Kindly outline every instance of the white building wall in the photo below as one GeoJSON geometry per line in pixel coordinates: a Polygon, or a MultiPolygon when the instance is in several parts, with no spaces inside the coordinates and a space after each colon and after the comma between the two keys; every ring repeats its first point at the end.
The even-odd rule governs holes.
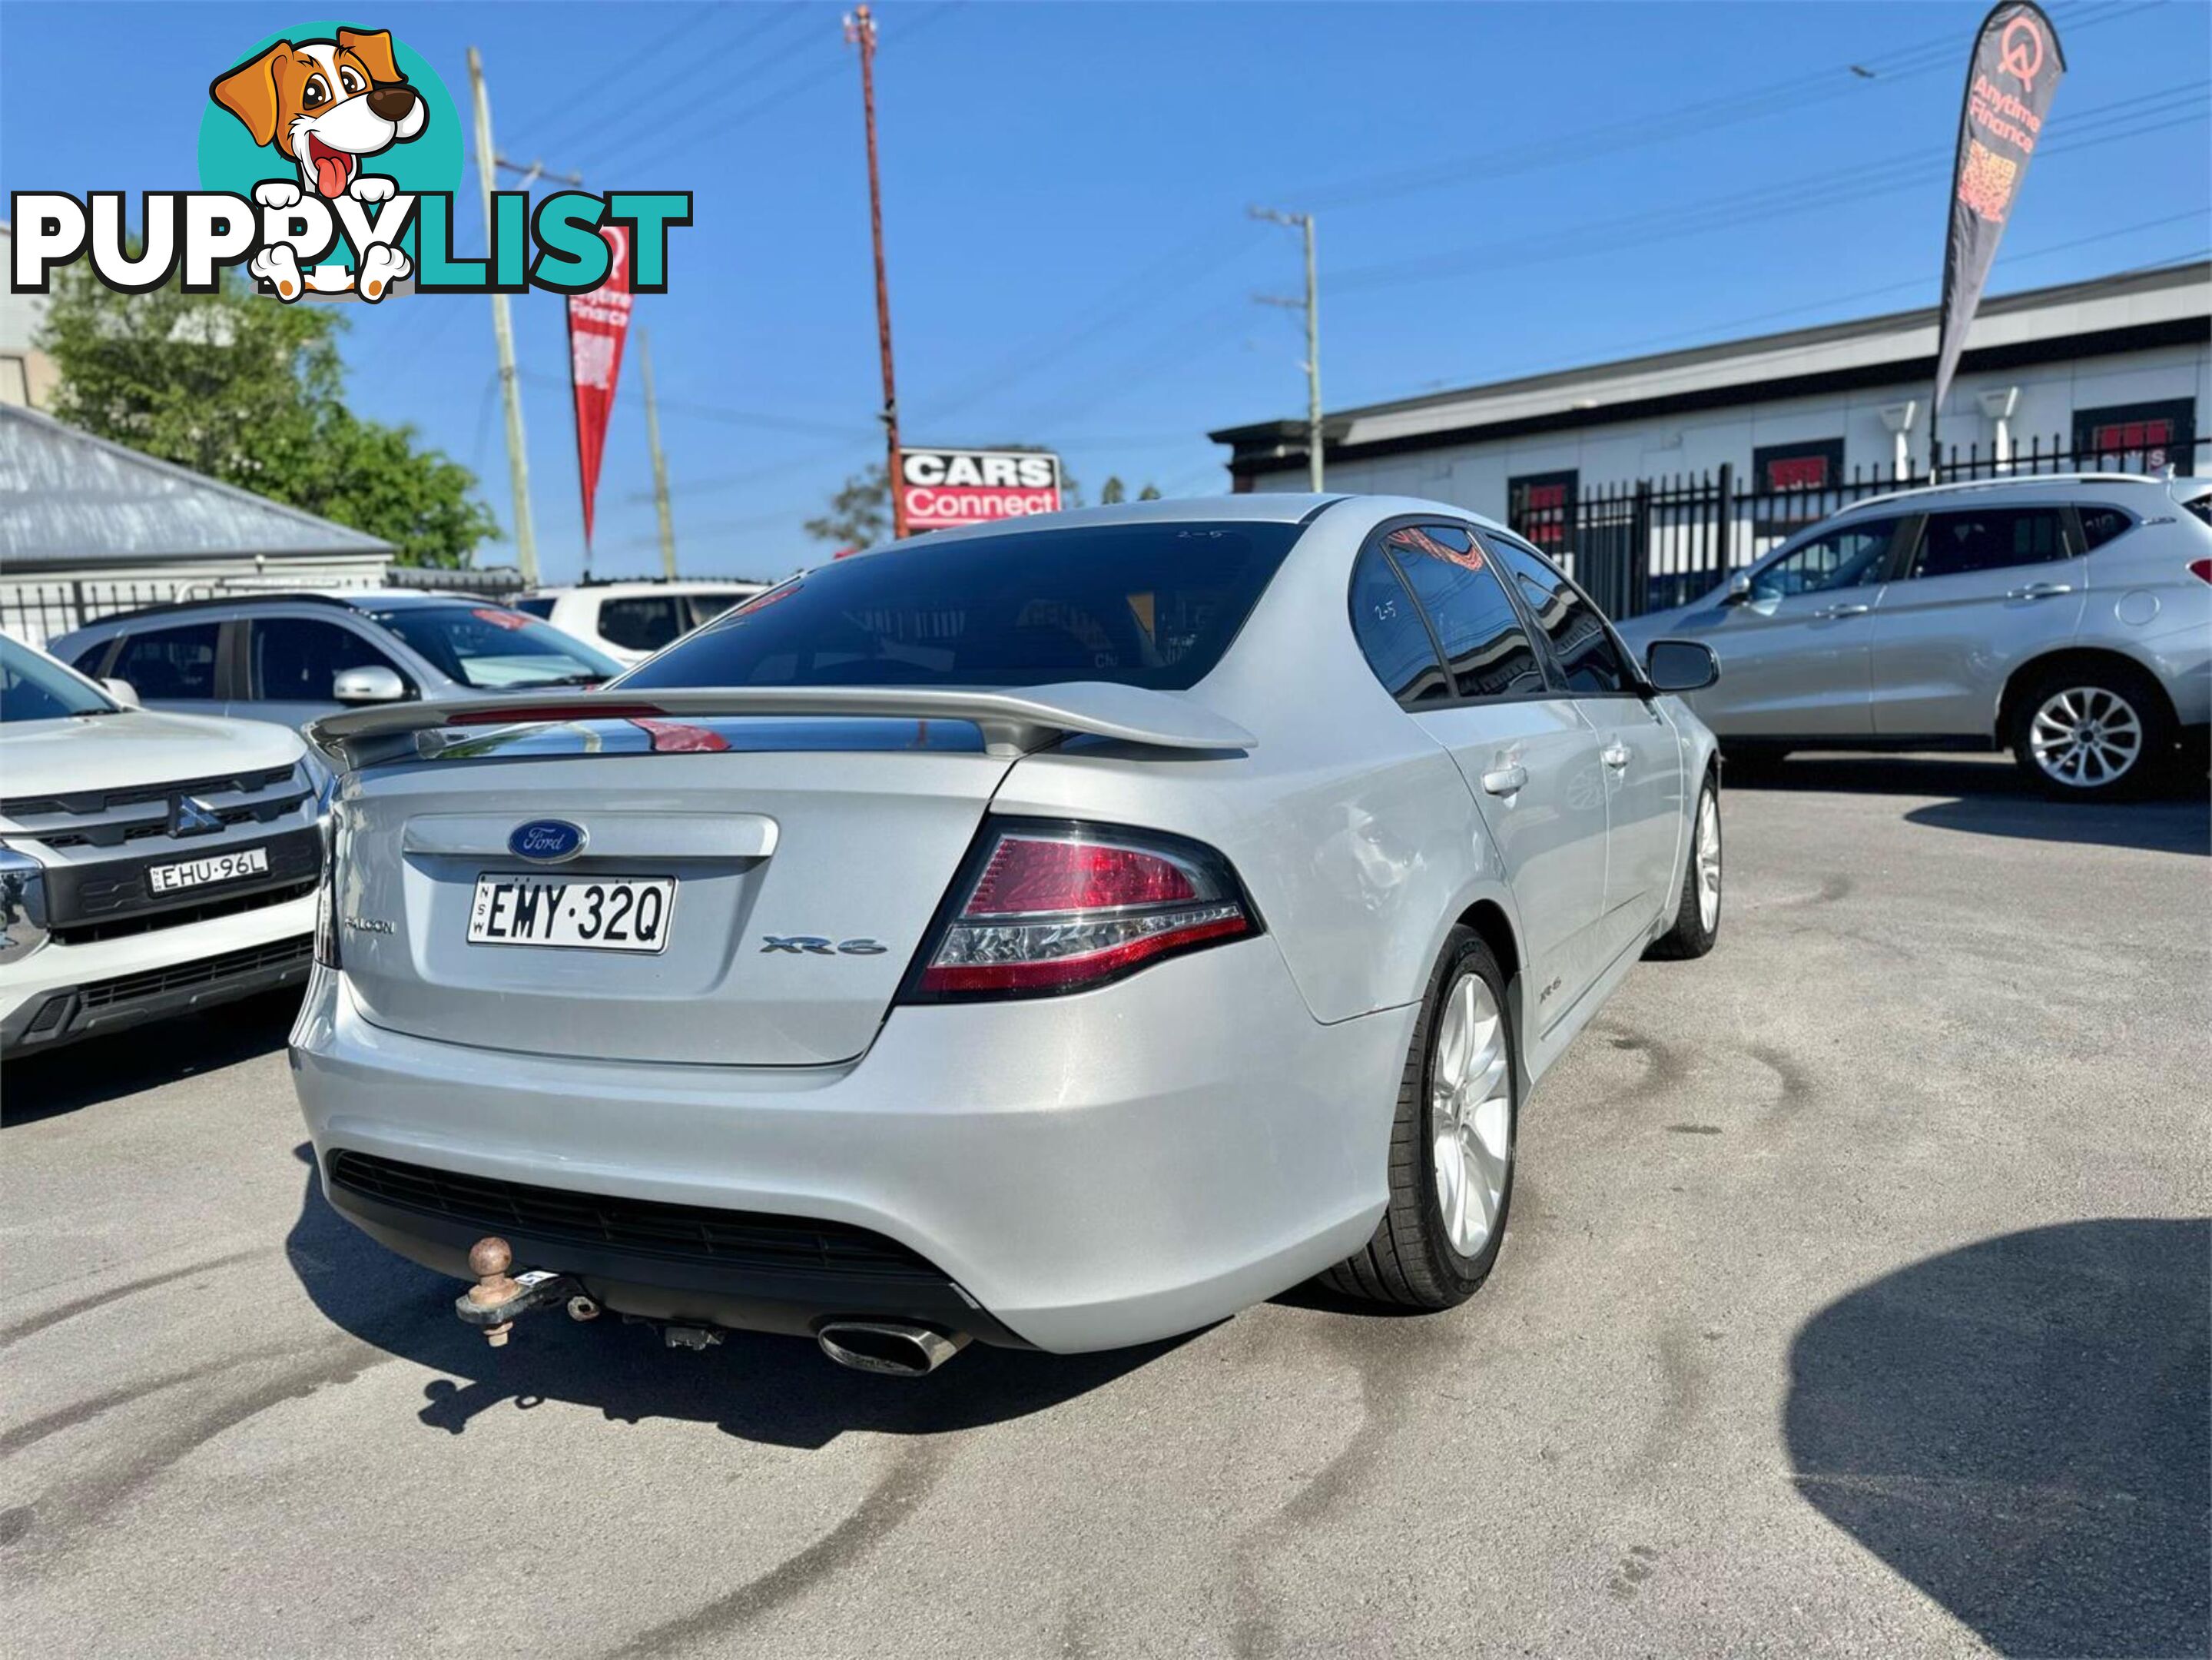
{"type": "MultiPolygon", "coordinates": [[[[1510,478],[1573,469],[1584,492],[1637,481],[1715,472],[1726,462],[1747,480],[1753,451],[1771,443],[1842,438],[1844,474],[1892,471],[1895,442],[1881,416],[1887,406],[1917,401],[1908,441],[1915,465],[1925,464],[1928,388],[1924,380],[1698,414],[1670,416],[1328,465],[1326,483],[1330,489],[1425,496],[1504,519],[1510,478]]],[[[1945,447],[1992,452],[1996,427],[1979,407],[1979,393],[2016,386],[2020,398],[2009,424],[2014,446],[2025,449],[2032,439],[2070,448],[2074,415],[2079,410],[2193,397],[2200,436],[2212,429],[2212,347],[2178,347],[1960,376],[1946,404],[1940,432],[1945,447]]],[[[1270,490],[1304,490],[1303,466],[1260,476],[1255,487],[1270,490]]]]}

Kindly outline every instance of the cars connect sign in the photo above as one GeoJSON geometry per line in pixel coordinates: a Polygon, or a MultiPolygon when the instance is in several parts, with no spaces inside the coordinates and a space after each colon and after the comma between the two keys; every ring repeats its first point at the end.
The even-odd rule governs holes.
{"type": "Polygon", "coordinates": [[[911,532],[966,526],[1059,511],[1062,504],[1060,459],[1056,454],[1035,451],[994,451],[902,448],[900,453],[900,483],[908,527],[911,532]]]}

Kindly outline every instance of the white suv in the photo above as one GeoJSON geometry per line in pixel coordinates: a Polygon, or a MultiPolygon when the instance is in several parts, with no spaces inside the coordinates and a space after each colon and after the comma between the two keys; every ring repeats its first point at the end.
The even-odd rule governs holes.
{"type": "Polygon", "coordinates": [[[626,664],[635,664],[737,604],[765,590],[768,585],[738,581],[677,581],[600,582],[541,590],[514,603],[515,608],[537,617],[626,664]]]}
{"type": "Polygon", "coordinates": [[[308,970],[323,848],[320,774],[295,731],[275,724],[149,712],[13,639],[0,635],[0,1053],[10,1060],[102,1032],[304,981],[308,970]]]}

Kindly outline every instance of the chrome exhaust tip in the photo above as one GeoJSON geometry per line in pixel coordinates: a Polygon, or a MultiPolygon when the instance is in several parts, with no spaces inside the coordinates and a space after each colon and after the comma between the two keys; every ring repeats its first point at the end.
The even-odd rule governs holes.
{"type": "Polygon", "coordinates": [[[824,1324],[817,1333],[818,1344],[824,1354],[842,1366],[867,1372],[902,1377],[920,1377],[933,1371],[958,1353],[970,1340],[966,1333],[947,1335],[921,1325],[895,1322],[835,1321],[824,1324]]]}

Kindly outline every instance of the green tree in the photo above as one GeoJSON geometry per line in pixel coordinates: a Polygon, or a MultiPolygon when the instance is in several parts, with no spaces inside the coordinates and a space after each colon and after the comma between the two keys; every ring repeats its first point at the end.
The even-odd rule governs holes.
{"type": "Polygon", "coordinates": [[[249,279],[232,270],[215,294],[186,295],[174,283],[144,295],[118,294],[78,266],[58,280],[38,344],[53,357],[59,378],[52,410],[58,418],[101,437],[392,542],[403,564],[459,567],[498,527],[468,470],[420,442],[416,429],[366,421],[346,409],[337,338],[349,321],[337,305],[312,301],[287,306],[255,294],[249,279]]]}
{"type": "Polygon", "coordinates": [[[1161,499],[1163,494],[1156,485],[1147,483],[1139,492],[1138,499],[1141,501],[1151,501],[1161,499]]]}
{"type": "Polygon", "coordinates": [[[801,528],[809,538],[839,548],[870,546],[888,538],[892,526],[884,464],[879,462],[859,474],[849,477],[831,500],[824,514],[805,521],[801,528]]]}
{"type": "Polygon", "coordinates": [[[1113,505],[1123,502],[1127,498],[1126,486],[1117,475],[1110,475],[1101,488],[1099,500],[1100,505],[1113,505]]]}

